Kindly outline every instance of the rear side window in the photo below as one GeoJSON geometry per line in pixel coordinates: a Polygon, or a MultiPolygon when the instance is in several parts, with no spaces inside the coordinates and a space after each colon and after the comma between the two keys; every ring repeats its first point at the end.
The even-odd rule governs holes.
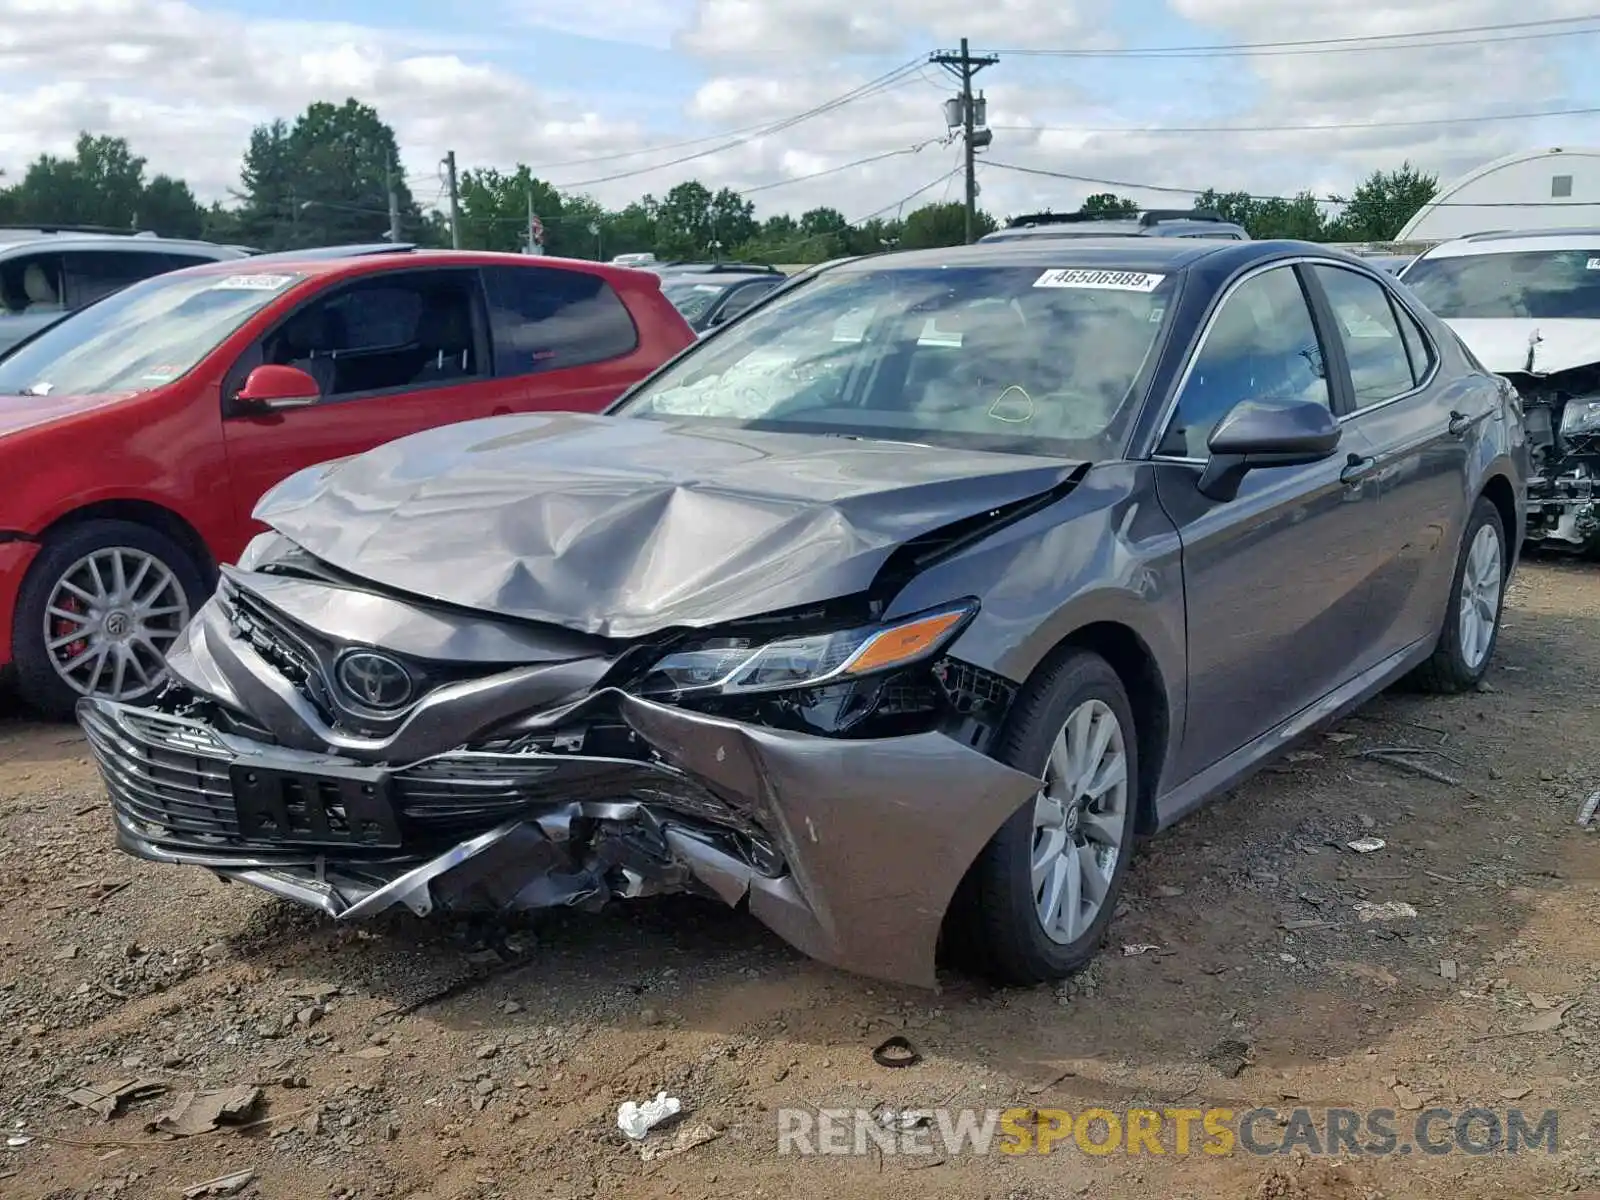
{"type": "Polygon", "coordinates": [[[630,354],[638,345],[638,334],[625,304],[603,278],[589,273],[534,266],[485,268],[483,272],[494,346],[495,374],[511,376],[582,366],[630,354]]]}
{"type": "Polygon", "coordinates": [[[1356,408],[1365,408],[1408,392],[1415,384],[1410,354],[1384,287],[1376,280],[1346,269],[1318,265],[1313,268],[1337,320],[1351,374],[1356,408]]]}
{"type": "Polygon", "coordinates": [[[201,259],[176,264],[174,255],[133,250],[67,252],[62,255],[68,306],[75,310],[142,280],[168,272],[178,265],[192,265],[201,259]]]}

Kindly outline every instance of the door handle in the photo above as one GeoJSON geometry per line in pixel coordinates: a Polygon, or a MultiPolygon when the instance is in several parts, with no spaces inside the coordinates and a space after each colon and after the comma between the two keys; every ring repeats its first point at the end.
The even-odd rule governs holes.
{"type": "Polygon", "coordinates": [[[1354,487],[1360,485],[1373,472],[1377,465],[1377,460],[1373,457],[1361,457],[1351,453],[1340,475],[1340,482],[1347,487],[1354,487]]]}
{"type": "Polygon", "coordinates": [[[1474,417],[1452,410],[1447,428],[1450,435],[1457,438],[1464,437],[1469,430],[1488,416],[1487,412],[1474,417]]]}

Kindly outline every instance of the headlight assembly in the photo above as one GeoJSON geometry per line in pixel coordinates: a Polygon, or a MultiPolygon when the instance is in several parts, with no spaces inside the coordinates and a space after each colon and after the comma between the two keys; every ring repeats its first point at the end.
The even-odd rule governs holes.
{"type": "Polygon", "coordinates": [[[877,625],[757,643],[745,638],[712,638],[665,656],[650,669],[641,688],[642,694],[736,695],[780,691],[850,680],[908,666],[927,659],[949,644],[977,611],[975,600],[930,610],[887,625],[877,625]]]}
{"type": "Polygon", "coordinates": [[[1560,431],[1563,435],[1600,433],[1600,398],[1594,397],[1568,399],[1564,407],[1560,424],[1560,431]]]}

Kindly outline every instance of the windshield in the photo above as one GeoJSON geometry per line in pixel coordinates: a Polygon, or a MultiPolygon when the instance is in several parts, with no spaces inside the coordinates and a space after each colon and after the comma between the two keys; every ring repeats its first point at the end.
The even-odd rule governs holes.
{"type": "Polygon", "coordinates": [[[68,317],[0,361],[0,394],[99,395],[141,391],[167,384],[188,372],[255,313],[304,276],[288,272],[224,275],[205,269],[165,274],[136,284],[68,317]]]}
{"type": "Polygon", "coordinates": [[[726,285],[682,282],[664,282],[661,291],[687,321],[692,322],[704,315],[717,298],[725,289],[726,285]]]}
{"type": "Polygon", "coordinates": [[[1423,303],[1442,319],[1536,318],[1541,319],[1600,319],[1600,248],[1591,249],[1534,251],[1417,259],[1401,276],[1423,303]]]}
{"type": "Polygon", "coordinates": [[[1041,269],[1037,266],[892,269],[825,275],[774,300],[647,383],[614,411],[637,416],[713,421],[744,426],[1092,459],[1117,458],[1168,310],[1175,277],[1113,269],[1041,269]]]}

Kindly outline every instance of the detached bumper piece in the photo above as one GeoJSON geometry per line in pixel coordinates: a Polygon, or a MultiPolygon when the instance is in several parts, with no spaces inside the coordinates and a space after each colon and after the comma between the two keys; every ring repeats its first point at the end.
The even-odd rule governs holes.
{"type": "Polygon", "coordinates": [[[605,691],[585,703],[622,720],[656,752],[649,761],[539,751],[491,752],[463,748],[399,767],[264,744],[186,717],[96,700],[82,701],[78,713],[110,795],[117,838],[123,850],[150,861],[203,867],[347,921],[399,906],[414,913],[523,910],[557,906],[597,907],[614,899],[690,890],[742,906],[806,954],[854,972],[931,987],[939,927],[960,878],[1000,824],[1037,791],[1038,782],[938,733],[846,741],[749,726],[605,691]]]}

